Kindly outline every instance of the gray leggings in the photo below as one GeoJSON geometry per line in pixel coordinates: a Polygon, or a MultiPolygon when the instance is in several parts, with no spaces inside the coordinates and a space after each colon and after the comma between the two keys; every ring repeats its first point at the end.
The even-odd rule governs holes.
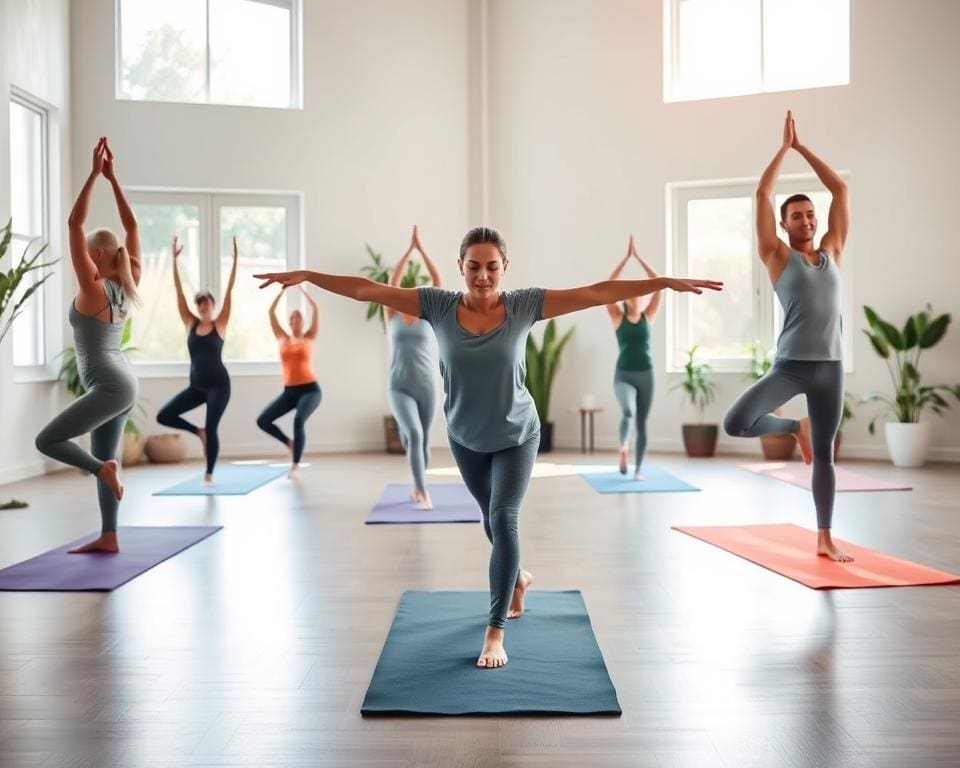
{"type": "Polygon", "coordinates": [[[540,441],[538,432],[522,444],[492,453],[475,452],[450,439],[449,443],[452,454],[468,489],[480,506],[485,533],[492,546],[489,568],[490,603],[489,625],[496,628],[504,627],[513,592],[520,572],[519,510],[528,486],[540,441]]]}
{"type": "Polygon", "coordinates": [[[625,446],[628,438],[631,418],[635,418],[636,446],[635,471],[639,471],[644,457],[647,441],[646,421],[651,407],[654,390],[654,374],[653,369],[638,371],[624,371],[617,369],[614,379],[614,392],[621,411],[621,417],[619,425],[619,440],[621,446],[625,446]]]}
{"type": "Polygon", "coordinates": [[[777,417],[770,412],[800,393],[805,395],[810,423],[813,458],[812,488],[819,529],[831,528],[835,489],[835,475],[833,461],[834,440],[840,424],[843,405],[843,361],[816,361],[778,360],[766,375],[743,393],[731,406],[724,419],[724,429],[730,436],[751,437],[774,433],[797,433],[800,424],[795,420],[777,417]]]}
{"type": "MultiPolygon", "coordinates": [[[[137,398],[137,380],[126,368],[104,366],[96,371],[90,389],[45,426],[37,436],[35,442],[37,449],[47,456],[95,475],[106,460],[116,459],[127,416],[137,398]],[[91,454],[80,448],[72,439],[88,432],[91,436],[91,454]]],[[[116,532],[119,502],[103,481],[97,478],[97,487],[103,532],[116,532]]]]}
{"type": "Polygon", "coordinates": [[[429,433],[435,409],[435,390],[431,381],[416,394],[391,387],[388,393],[391,408],[398,425],[401,437],[410,465],[416,490],[422,492],[426,489],[425,471],[430,462],[429,433]]]}

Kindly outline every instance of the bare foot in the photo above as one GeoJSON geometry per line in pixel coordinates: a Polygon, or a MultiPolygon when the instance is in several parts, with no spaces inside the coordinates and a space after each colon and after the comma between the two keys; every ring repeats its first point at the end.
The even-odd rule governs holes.
{"type": "Polygon", "coordinates": [[[206,474],[202,482],[202,486],[209,487],[214,485],[213,474],[206,474]]]}
{"type": "Polygon", "coordinates": [[[619,470],[621,475],[626,475],[627,471],[627,463],[628,451],[627,447],[621,447],[619,454],[619,470]]]}
{"type": "Polygon", "coordinates": [[[207,436],[205,428],[198,428],[197,435],[202,445],[202,449],[204,458],[206,458],[207,452],[207,436]]]}
{"type": "Polygon", "coordinates": [[[411,501],[416,503],[422,500],[422,495],[420,491],[415,489],[411,492],[410,497],[411,501]]]}
{"type": "Polygon", "coordinates": [[[96,474],[97,478],[103,481],[112,492],[117,500],[122,500],[124,490],[119,478],[119,463],[115,460],[111,459],[103,463],[96,474]]]}
{"type": "Polygon", "coordinates": [[[853,562],[854,558],[837,549],[832,540],[829,529],[822,529],[818,531],[818,539],[817,554],[837,562],[853,562]]]}
{"type": "Polygon", "coordinates": [[[636,481],[644,481],[645,479],[641,471],[640,470],[636,470],[633,476],[633,480],[636,481]]]}
{"type": "Polygon", "coordinates": [[[293,464],[288,472],[287,476],[289,479],[293,479],[297,477],[298,470],[299,466],[298,464],[293,464]]]}
{"type": "Polygon", "coordinates": [[[804,463],[808,465],[812,463],[812,452],[810,436],[810,428],[809,419],[805,417],[798,421],[800,427],[798,432],[794,434],[800,449],[802,457],[804,463]]]}
{"type": "Polygon", "coordinates": [[[521,569],[519,573],[516,585],[513,594],[510,607],[508,613],[508,619],[518,618],[523,614],[525,593],[533,582],[533,575],[529,572],[521,569]]]}
{"type": "Polygon", "coordinates": [[[507,663],[508,659],[503,645],[504,629],[498,628],[488,626],[486,630],[484,642],[482,650],[477,662],[477,666],[481,668],[495,668],[502,667],[507,663]]]}
{"type": "Polygon", "coordinates": [[[104,532],[95,540],[75,548],[69,550],[69,553],[81,553],[96,552],[115,553],[119,552],[118,536],[116,532],[104,532]]]}
{"type": "Polygon", "coordinates": [[[424,491],[419,493],[420,497],[417,502],[418,509],[425,510],[432,510],[433,508],[432,500],[428,492],[424,491]]]}

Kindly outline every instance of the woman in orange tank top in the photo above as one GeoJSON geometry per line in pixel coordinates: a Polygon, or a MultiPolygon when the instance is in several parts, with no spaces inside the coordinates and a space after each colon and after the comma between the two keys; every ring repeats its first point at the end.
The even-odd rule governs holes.
{"type": "Polygon", "coordinates": [[[272,330],[279,344],[284,388],[283,392],[266,407],[257,418],[257,426],[288,447],[292,455],[292,464],[289,476],[295,475],[305,447],[305,422],[321,402],[321,391],[311,367],[312,346],[318,330],[318,305],[305,290],[301,289],[312,309],[312,319],[309,327],[304,331],[303,314],[298,310],[292,311],[289,316],[290,332],[285,331],[277,319],[276,309],[283,294],[282,290],[270,306],[269,315],[272,330]],[[290,411],[294,411],[294,434],[292,440],[275,424],[276,420],[290,411]]]}

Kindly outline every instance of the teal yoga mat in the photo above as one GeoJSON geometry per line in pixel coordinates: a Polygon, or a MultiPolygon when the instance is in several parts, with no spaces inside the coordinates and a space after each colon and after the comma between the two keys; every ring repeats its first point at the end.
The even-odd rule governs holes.
{"type": "Polygon", "coordinates": [[[626,475],[619,474],[618,469],[605,466],[579,465],[577,471],[599,494],[638,493],[691,492],[701,490],[683,481],[654,465],[643,465],[642,472],[645,478],[642,482],[633,480],[633,468],[629,469],[626,475]]]}
{"type": "Polygon", "coordinates": [[[479,669],[476,665],[488,617],[489,592],[408,591],[404,593],[360,710],[365,715],[468,715],[501,714],[620,715],[621,709],[579,591],[529,591],[523,617],[507,622],[505,645],[509,661],[502,669],[479,669]]]}
{"type": "Polygon", "coordinates": [[[236,465],[226,464],[217,466],[214,472],[214,486],[204,486],[200,475],[154,493],[155,496],[208,495],[244,495],[277,478],[282,476],[289,471],[289,465],[277,466],[255,464],[251,465],[236,465]]]}

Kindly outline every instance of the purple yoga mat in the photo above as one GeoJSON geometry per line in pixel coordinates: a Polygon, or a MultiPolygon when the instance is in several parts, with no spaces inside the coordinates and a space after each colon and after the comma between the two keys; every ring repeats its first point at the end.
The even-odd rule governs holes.
{"type": "Polygon", "coordinates": [[[119,527],[118,532],[121,551],[117,554],[99,553],[68,554],[68,550],[97,537],[94,533],[0,571],[0,591],[110,591],[220,530],[222,526],[171,526],[167,527],[119,527]]]}
{"type": "Polygon", "coordinates": [[[429,486],[429,491],[433,504],[433,510],[420,510],[410,499],[412,486],[392,484],[387,486],[377,503],[367,517],[366,524],[442,523],[467,522],[478,522],[482,519],[479,507],[464,485],[460,484],[446,484],[429,486]]]}

